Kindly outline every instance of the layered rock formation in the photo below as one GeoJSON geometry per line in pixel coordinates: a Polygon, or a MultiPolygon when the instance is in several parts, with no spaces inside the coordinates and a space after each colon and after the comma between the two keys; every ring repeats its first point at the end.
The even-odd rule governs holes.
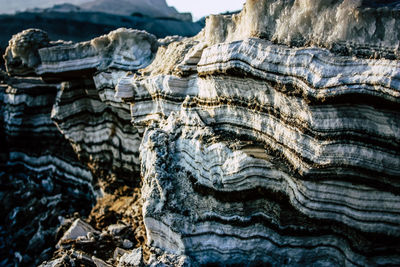
{"type": "Polygon", "coordinates": [[[0,89],[1,116],[0,121],[1,136],[0,141],[0,179],[1,183],[0,200],[2,204],[0,228],[1,251],[0,256],[0,265],[4,266],[27,265],[36,265],[51,257],[55,241],[55,233],[60,223],[65,217],[77,212],[83,215],[88,214],[95,198],[94,179],[92,174],[77,158],[69,143],[65,139],[51,120],[50,116],[57,92],[57,85],[45,83],[38,77],[10,77],[5,74],[0,89]]]}
{"type": "MultiPolygon", "coordinates": [[[[398,20],[398,10],[369,2],[341,1],[257,1],[249,0],[240,14],[229,16],[212,16],[207,19],[205,29],[194,38],[168,38],[160,40],[144,32],[122,29],[84,43],[37,46],[28,53],[15,53],[12,45],[5,56],[9,73],[33,73],[49,83],[60,83],[51,118],[61,132],[70,142],[79,159],[91,169],[103,191],[112,194],[125,185],[142,188],[134,194],[142,200],[131,204],[141,206],[147,242],[146,253],[154,255],[145,259],[149,265],[158,263],[173,264],[261,265],[268,264],[281,266],[316,265],[375,266],[400,264],[400,111],[400,93],[398,52],[399,38],[395,31],[398,20]]],[[[120,254],[116,253],[100,258],[105,264],[122,264],[125,259],[141,255],[137,250],[120,254]]],[[[86,253],[85,259],[94,264],[97,259],[93,251],[74,245],[86,253]]],[[[24,37],[32,31],[17,36],[10,44],[25,43],[24,37]]],[[[69,261],[79,261],[79,257],[66,248],[69,261]]],[[[92,230],[95,240],[100,235],[92,230]]],[[[113,242],[112,249],[121,246],[113,242]]],[[[75,237],[76,244],[83,240],[75,237]]]]}
{"type": "MultiPolygon", "coordinates": [[[[201,30],[204,25],[197,22],[192,22],[191,15],[184,13],[179,13],[173,8],[167,6],[165,0],[149,1],[137,0],[119,1],[106,0],[89,3],[84,7],[75,6],[70,4],[57,5],[52,8],[28,10],[14,14],[0,14],[0,53],[3,54],[12,36],[28,28],[38,28],[46,31],[52,40],[62,40],[78,42],[85,41],[110,32],[121,27],[132,28],[140,30],[144,30],[155,35],[159,38],[172,35],[189,36],[194,36],[201,30]]],[[[25,2],[21,3],[6,3],[0,2],[0,13],[8,13],[13,12],[13,5],[23,5],[19,10],[24,10],[32,4],[42,5],[36,0],[34,4],[25,2]],[[1,11],[2,8],[8,9],[1,11]]],[[[0,56],[0,68],[3,69],[4,61],[0,56]]],[[[57,3],[52,0],[52,4],[57,3]]]]}

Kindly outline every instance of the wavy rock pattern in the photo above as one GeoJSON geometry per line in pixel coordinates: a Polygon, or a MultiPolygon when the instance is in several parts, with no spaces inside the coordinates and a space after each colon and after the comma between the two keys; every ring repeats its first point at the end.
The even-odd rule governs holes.
{"type": "MultiPolygon", "coordinates": [[[[397,60],[383,59],[366,59],[355,50],[354,54],[361,57],[351,57],[321,48],[289,47],[258,38],[245,38],[237,41],[228,36],[224,40],[232,41],[214,45],[209,41],[218,28],[208,33],[206,28],[204,34],[209,43],[182,58],[167,72],[158,71],[154,63],[142,71],[143,77],[125,77],[116,88],[116,95],[131,103],[133,123],[139,126],[150,125],[143,138],[141,149],[144,206],[143,211],[148,238],[152,244],[171,252],[186,253],[200,263],[253,263],[267,262],[279,265],[306,265],[313,264],[348,265],[381,265],[399,262],[399,186],[400,169],[399,144],[399,66],[397,60]],[[178,70],[186,68],[191,71],[185,73],[178,70]]],[[[171,58],[170,45],[163,54],[167,58],[171,58]]],[[[210,17],[208,26],[215,27],[210,17]]],[[[162,62],[163,53],[156,56],[162,62]]],[[[240,16],[246,16],[246,7],[240,16]]]]}
{"type": "Polygon", "coordinates": [[[131,70],[143,68],[149,64],[152,59],[153,55],[157,48],[157,41],[154,35],[141,31],[122,28],[111,32],[107,35],[96,38],[90,41],[76,44],[56,46],[47,48],[40,49],[39,52],[42,63],[35,71],[40,75],[46,74],[50,75],[54,73],[81,72],[85,70],[104,70],[108,68],[115,68],[125,70],[131,70]]]}
{"type": "Polygon", "coordinates": [[[92,188],[92,174],[77,160],[74,152],[49,117],[57,91],[57,86],[54,84],[46,84],[39,78],[10,78],[6,81],[8,85],[2,97],[3,115],[3,128],[7,146],[5,147],[8,154],[7,161],[8,166],[20,165],[37,174],[50,172],[61,181],[77,185],[81,184],[92,188]],[[54,142],[57,146],[53,146],[54,142]]]}
{"type": "MultiPolygon", "coordinates": [[[[134,123],[145,124],[155,119],[161,121],[166,118],[165,127],[146,133],[142,145],[142,174],[147,182],[143,189],[145,200],[144,216],[149,238],[157,246],[187,253],[201,263],[220,262],[231,263],[244,262],[273,262],[278,265],[293,264],[327,263],[338,265],[376,265],[399,260],[395,253],[371,259],[375,253],[371,233],[381,233],[378,247],[398,251],[399,211],[398,173],[399,168],[398,129],[398,88],[394,87],[398,64],[382,60],[346,60],[353,69],[353,75],[345,76],[346,64],[342,64],[342,71],[335,74],[334,69],[322,64],[315,66],[309,62],[296,61],[297,54],[304,56],[308,51],[294,49],[292,57],[276,59],[270,54],[262,55],[264,41],[246,40],[242,50],[238,50],[238,42],[208,48],[203,53],[197,69],[201,78],[194,76],[183,78],[168,75],[151,77],[142,81],[132,80],[132,94],[135,105],[131,107],[134,123]],[[296,232],[296,237],[305,224],[308,230],[329,235],[329,242],[324,244],[325,236],[308,243],[303,238],[286,239],[278,233],[296,232]],[[282,228],[271,241],[271,233],[257,224],[273,221],[282,228]],[[264,69],[243,54],[255,47],[260,48],[253,53],[263,59],[264,69]],[[355,244],[341,238],[347,226],[351,228],[346,234],[352,240],[363,240],[365,246],[355,253],[355,244]],[[300,224],[283,222],[291,217],[308,217],[300,224]],[[323,81],[317,86],[311,84],[316,80],[320,81],[326,72],[332,76],[331,82],[323,81]],[[223,75],[231,73],[254,77],[246,79],[223,75]],[[366,77],[355,77],[357,64],[366,77]],[[289,209],[292,215],[280,214],[283,209],[289,209]],[[368,85],[368,79],[374,79],[374,87],[368,85]],[[311,252],[309,247],[318,248],[318,252],[311,252]],[[393,81],[390,86],[383,84],[387,80],[393,81]],[[342,80],[333,84],[339,75],[342,80]],[[231,245],[221,249],[222,243],[231,245]],[[249,239],[255,242],[248,246],[249,239]],[[288,203],[296,209],[286,207],[288,203]],[[261,251],[254,252],[255,247],[261,251]]],[[[332,65],[338,65],[333,54],[328,54],[332,65]]],[[[288,48],[272,46],[267,49],[280,48],[288,48]]]]}
{"type": "MultiPolygon", "coordinates": [[[[157,76],[138,82],[134,81],[130,95],[135,97],[135,104],[132,108],[134,123],[145,122],[156,117],[166,117],[173,111],[180,111],[182,101],[189,110],[196,110],[207,125],[212,124],[214,129],[244,134],[260,140],[283,155],[304,176],[329,176],[333,168],[336,176],[356,176],[371,180],[375,177],[377,170],[380,174],[379,182],[390,184],[397,193],[400,161],[398,153],[399,114],[396,110],[399,92],[396,86],[398,62],[391,63],[384,60],[346,60],[339,70],[320,63],[317,57],[319,51],[307,50],[294,50],[291,56],[288,51],[279,58],[274,58],[274,54],[267,52],[263,54],[263,49],[274,49],[266,43],[249,40],[241,44],[235,43],[221,49],[217,46],[205,50],[198,66],[199,75],[207,77],[200,79],[194,76],[182,79],[172,76],[157,76]],[[254,77],[246,80],[232,77],[213,76],[231,72],[254,77]],[[244,51],[255,52],[262,60],[254,59],[244,51]],[[280,66],[278,62],[291,62],[287,65],[280,66]],[[310,62],[309,58],[315,58],[316,63],[310,62]],[[251,51],[251,47],[259,47],[256,51],[251,51]],[[374,97],[382,102],[374,103],[374,97]],[[220,62],[218,58],[223,58],[225,62],[220,62]]],[[[332,54],[328,55],[332,65],[339,66],[342,60],[336,62],[332,54]]]]}
{"type": "Polygon", "coordinates": [[[0,240],[1,245],[0,260],[2,266],[9,266],[20,265],[31,266],[40,264],[44,260],[50,258],[55,244],[55,235],[61,219],[76,211],[83,215],[88,213],[97,192],[92,174],[77,158],[69,143],[62,135],[51,120],[50,115],[57,92],[57,84],[45,84],[40,78],[33,77],[27,78],[15,77],[11,78],[5,75],[0,87],[0,156],[0,200],[3,207],[0,213],[0,240]]]}
{"type": "Polygon", "coordinates": [[[372,266],[400,264],[400,66],[397,59],[399,38],[391,29],[397,25],[398,11],[358,1],[317,1],[310,10],[310,1],[248,1],[242,13],[232,16],[212,16],[208,18],[206,27],[197,37],[157,40],[147,33],[123,29],[85,43],[57,45],[38,49],[39,64],[33,70],[48,82],[61,81],[51,117],[61,132],[71,143],[80,160],[89,166],[103,189],[112,191],[112,185],[142,183],[143,217],[149,244],[171,254],[186,255],[199,264],[235,264],[256,265],[269,263],[276,266],[319,265],[372,266]],[[143,181],[133,179],[139,171],[143,181]]]}
{"type": "MultiPolygon", "coordinates": [[[[132,181],[131,175],[139,172],[139,156],[138,149],[141,140],[139,132],[133,126],[130,122],[130,115],[128,107],[121,104],[117,107],[107,104],[112,102],[107,93],[107,87],[101,87],[97,90],[92,80],[79,80],[72,82],[64,82],[57,96],[56,103],[53,109],[52,119],[56,124],[62,133],[71,143],[75,151],[79,156],[81,161],[85,162],[95,174],[107,181],[109,189],[114,188],[110,184],[115,183],[115,185],[136,183],[139,181],[132,181]]],[[[100,73],[97,77],[97,84],[106,76],[107,78],[107,73],[100,73]]]]}
{"type": "Polygon", "coordinates": [[[230,140],[215,134],[211,128],[204,125],[198,117],[183,114],[179,116],[171,116],[165,126],[157,129],[149,129],[144,136],[141,153],[144,164],[142,171],[145,181],[143,189],[145,201],[143,212],[149,239],[155,245],[171,251],[185,253],[193,257],[200,263],[253,263],[268,262],[280,265],[306,265],[310,264],[353,265],[378,265],[398,261],[398,237],[387,239],[389,235],[397,236],[398,230],[398,196],[366,186],[356,186],[351,183],[331,180],[322,182],[304,181],[291,176],[291,171],[282,161],[268,154],[266,149],[251,142],[240,140],[230,140]],[[386,251],[383,255],[378,252],[378,247],[386,251]],[[382,206],[389,207],[386,212],[382,212],[382,206]]]}

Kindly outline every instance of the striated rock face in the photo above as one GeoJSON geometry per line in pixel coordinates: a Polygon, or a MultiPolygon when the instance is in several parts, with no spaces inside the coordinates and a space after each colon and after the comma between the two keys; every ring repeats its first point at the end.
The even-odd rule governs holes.
{"type": "Polygon", "coordinates": [[[108,68],[115,68],[123,70],[130,70],[139,69],[148,65],[157,49],[156,37],[143,31],[123,29],[119,29],[111,32],[107,35],[99,37],[87,42],[69,45],[62,45],[39,50],[40,56],[42,63],[37,69],[37,74],[43,74],[64,73],[88,70],[104,70],[108,68]]]}
{"type": "Polygon", "coordinates": [[[1,131],[0,140],[0,200],[2,207],[0,214],[0,238],[1,242],[0,265],[4,266],[27,265],[36,265],[51,257],[53,248],[56,242],[55,233],[61,221],[72,213],[77,212],[83,215],[89,213],[95,194],[93,176],[85,166],[79,162],[71,147],[61,134],[50,118],[50,114],[57,92],[57,85],[45,83],[38,77],[11,77],[4,75],[0,87],[0,127],[1,131]]]}
{"type": "MultiPolygon", "coordinates": [[[[168,38],[160,40],[144,32],[122,29],[85,43],[63,44],[38,49],[39,64],[33,68],[35,74],[44,78],[49,83],[60,83],[51,117],[63,135],[68,139],[79,158],[93,173],[101,190],[113,196],[122,186],[141,187],[140,193],[132,190],[142,200],[130,203],[142,209],[142,221],[138,223],[125,217],[125,221],[145,228],[147,244],[144,248],[145,264],[207,265],[251,265],[302,266],[306,265],[353,266],[400,265],[400,66],[397,59],[399,39],[389,26],[397,27],[398,11],[382,4],[352,1],[248,1],[240,14],[229,16],[212,16],[207,19],[205,29],[194,38],[168,38]]],[[[132,257],[142,258],[141,249],[121,254],[116,250],[113,256],[102,256],[101,260],[118,266],[132,257]]],[[[87,255],[86,260],[94,264],[97,260],[93,250],[82,249],[87,255]]],[[[144,239],[136,232],[137,248],[144,239]]]]}
{"type": "Polygon", "coordinates": [[[76,156],[68,144],[50,119],[50,114],[57,91],[56,84],[46,84],[39,78],[8,78],[7,82],[9,86],[5,90],[2,101],[2,105],[4,109],[2,113],[3,127],[7,146],[3,148],[8,154],[6,159],[9,166],[22,164],[26,168],[39,173],[50,171],[56,173],[62,182],[80,183],[90,185],[93,179],[91,174],[77,161],[76,156]]]}

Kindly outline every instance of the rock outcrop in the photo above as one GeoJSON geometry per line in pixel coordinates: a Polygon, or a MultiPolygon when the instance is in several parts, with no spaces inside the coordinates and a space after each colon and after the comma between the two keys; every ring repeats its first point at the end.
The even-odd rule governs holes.
{"type": "Polygon", "coordinates": [[[70,145],[51,120],[51,111],[54,104],[58,88],[57,84],[46,83],[38,77],[10,77],[4,74],[0,87],[0,181],[1,185],[0,194],[0,200],[2,207],[0,214],[0,238],[1,242],[0,265],[4,266],[27,265],[36,265],[51,257],[55,242],[55,234],[60,222],[73,213],[78,212],[83,216],[89,212],[95,198],[96,192],[93,175],[78,159],[70,145]]]}
{"type": "MultiPolygon", "coordinates": [[[[82,9],[76,6],[70,5],[62,5],[47,9],[39,10],[29,10],[14,14],[0,14],[0,54],[3,54],[12,36],[28,28],[38,28],[46,31],[51,40],[63,40],[77,42],[86,41],[105,34],[122,27],[144,30],[155,35],[159,38],[175,35],[186,36],[194,36],[205,26],[200,23],[191,21],[191,17],[177,12],[170,12],[164,1],[164,6],[159,4],[155,5],[142,0],[133,5],[126,1],[110,1],[104,1],[108,7],[98,11],[91,9],[82,9]],[[115,14],[116,8],[124,12],[115,14]],[[161,12],[166,8],[166,13],[161,12]],[[133,11],[138,8],[137,12],[133,11]]],[[[10,10],[13,3],[1,4],[0,0],[0,10],[4,5],[10,10]]],[[[3,69],[4,61],[0,56],[0,69],[3,69]]],[[[25,8],[28,4],[24,1],[25,8]]]]}
{"type": "MultiPolygon", "coordinates": [[[[399,38],[394,30],[398,22],[399,10],[370,2],[352,1],[257,1],[249,0],[241,13],[230,16],[209,16],[204,31],[192,38],[168,38],[159,40],[144,32],[122,29],[85,43],[65,44],[34,48],[30,53],[38,56],[37,64],[27,66],[48,83],[60,84],[51,117],[60,131],[70,142],[79,159],[90,169],[102,191],[112,195],[125,185],[142,188],[134,193],[141,200],[130,202],[142,211],[140,224],[123,215],[126,222],[145,227],[146,237],[135,234],[137,240],[147,241],[146,245],[138,241],[131,252],[121,252],[122,241],[107,242],[115,255],[100,256],[74,241],[73,245],[58,252],[54,264],[68,255],[68,261],[79,261],[77,249],[85,253],[85,260],[93,264],[97,261],[121,266],[132,258],[147,264],[205,265],[210,264],[225,265],[236,264],[254,266],[266,264],[281,266],[319,265],[340,266],[375,266],[400,264],[400,95],[398,51],[399,38]]],[[[97,233],[84,238],[101,242],[105,235],[97,233]]],[[[7,64],[9,73],[18,65],[7,64]]],[[[14,57],[6,56],[7,63],[15,61],[14,57]]]]}

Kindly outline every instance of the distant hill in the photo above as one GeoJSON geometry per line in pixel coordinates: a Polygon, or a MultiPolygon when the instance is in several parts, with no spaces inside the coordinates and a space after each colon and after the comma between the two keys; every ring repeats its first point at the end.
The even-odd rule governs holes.
{"type": "Polygon", "coordinates": [[[81,11],[98,12],[120,15],[130,15],[133,13],[141,14],[147,16],[154,17],[171,18],[188,21],[192,21],[192,15],[189,13],[180,13],[173,7],[168,6],[165,0],[11,0],[0,0],[0,14],[12,14],[16,12],[40,12],[47,11],[69,12],[71,9],[75,12],[81,11]]]}
{"type": "Polygon", "coordinates": [[[376,8],[383,7],[387,7],[399,10],[400,8],[400,1],[398,0],[363,0],[362,3],[363,6],[376,8]]]}
{"type": "Polygon", "coordinates": [[[0,14],[12,14],[16,12],[17,11],[24,11],[28,9],[37,8],[47,8],[57,4],[67,3],[66,2],[76,5],[79,5],[83,3],[90,1],[88,0],[0,0],[0,14]]]}
{"type": "Polygon", "coordinates": [[[117,0],[119,1],[111,0],[95,0],[79,5],[82,9],[90,11],[94,11],[122,15],[130,15],[133,13],[139,13],[147,16],[156,17],[174,18],[187,21],[192,21],[191,13],[180,13],[173,7],[168,6],[165,0],[117,0]]]}

